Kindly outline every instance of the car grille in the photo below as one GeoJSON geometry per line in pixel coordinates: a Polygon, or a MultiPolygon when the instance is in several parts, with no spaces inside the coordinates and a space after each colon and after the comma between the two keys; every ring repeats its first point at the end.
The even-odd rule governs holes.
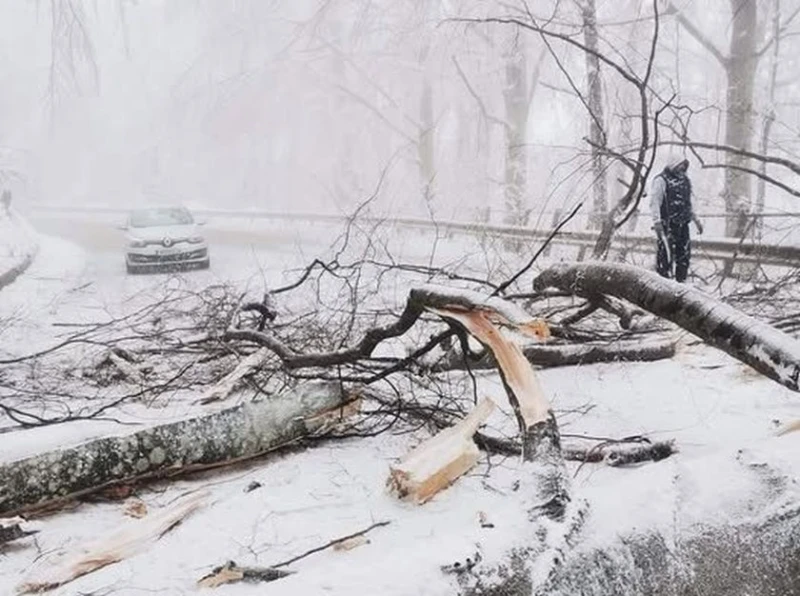
{"type": "Polygon", "coordinates": [[[207,253],[207,249],[199,249],[194,251],[167,255],[152,255],[130,254],[130,261],[136,263],[165,263],[180,262],[199,259],[206,257],[207,253]]]}

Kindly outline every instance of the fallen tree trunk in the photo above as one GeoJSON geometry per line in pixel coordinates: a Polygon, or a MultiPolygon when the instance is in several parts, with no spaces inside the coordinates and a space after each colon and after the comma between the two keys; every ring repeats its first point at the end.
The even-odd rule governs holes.
{"type": "Polygon", "coordinates": [[[691,286],[665,279],[652,272],[628,265],[599,262],[557,264],[542,272],[534,282],[534,289],[538,290],[553,287],[589,298],[599,295],[611,295],[628,301],[658,316],[673,322],[707,342],[794,391],[800,391],[800,342],[775,328],[740,311],[691,286]]]}
{"type": "MultiPolygon", "coordinates": [[[[523,354],[531,364],[541,367],[553,367],[582,365],[611,362],[649,362],[673,357],[675,353],[675,341],[668,339],[656,339],[648,341],[628,340],[613,342],[590,342],[579,344],[529,344],[522,347],[523,354]]],[[[496,363],[490,352],[483,352],[477,359],[466,362],[462,353],[455,352],[432,368],[436,372],[469,368],[477,370],[494,368],[496,363]]]]}
{"type": "Polygon", "coordinates": [[[0,516],[40,508],[50,503],[94,492],[115,483],[136,479],[157,477],[254,457],[297,439],[311,435],[328,425],[331,420],[320,414],[341,408],[344,398],[339,383],[309,383],[270,399],[245,404],[210,414],[143,430],[127,435],[102,438],[70,448],[41,454],[0,465],[0,516]]]}

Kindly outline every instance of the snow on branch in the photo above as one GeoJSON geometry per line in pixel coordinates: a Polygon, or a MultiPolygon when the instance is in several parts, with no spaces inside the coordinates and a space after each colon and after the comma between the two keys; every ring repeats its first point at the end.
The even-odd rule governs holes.
{"type": "Polygon", "coordinates": [[[792,390],[800,392],[800,342],[779,330],[742,312],[695,288],[663,278],[652,272],[629,265],[598,262],[563,263],[552,266],[540,274],[533,284],[537,290],[554,287],[582,296],[609,295],[626,300],[656,315],[672,322],[792,390]]]}

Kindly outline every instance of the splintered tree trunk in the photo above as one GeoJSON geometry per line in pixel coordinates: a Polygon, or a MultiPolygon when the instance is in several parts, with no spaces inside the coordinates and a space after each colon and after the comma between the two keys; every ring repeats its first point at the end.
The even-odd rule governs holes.
{"type": "MultiPolygon", "coordinates": [[[[727,111],[725,141],[726,145],[745,150],[751,150],[753,131],[753,98],[755,75],[758,58],[756,50],[757,30],[757,2],[750,0],[730,0],[732,15],[732,28],[729,57],[726,64],[727,78],[727,111]]],[[[738,154],[728,152],[726,156],[726,165],[723,195],[726,206],[726,236],[741,237],[745,232],[751,199],[750,175],[736,168],[749,168],[750,160],[738,154]]]]}
{"type": "Polygon", "coordinates": [[[213,466],[256,456],[318,431],[327,421],[322,413],[338,410],[344,399],[339,384],[311,383],[270,399],[246,404],[207,415],[147,429],[123,436],[106,437],[73,447],[34,456],[0,465],[0,515],[34,509],[66,498],[80,496],[120,481],[156,477],[213,466]]]}
{"type": "MultiPolygon", "coordinates": [[[[604,116],[602,84],[600,76],[600,61],[596,53],[585,52],[586,68],[586,76],[590,122],[591,157],[593,180],[593,207],[589,223],[594,227],[599,228],[607,211],[607,180],[603,155],[600,148],[605,145],[604,116]]],[[[584,0],[579,3],[582,17],[585,46],[595,52],[599,51],[595,0],[584,0]]]]}
{"type": "Polygon", "coordinates": [[[553,266],[541,273],[534,283],[536,290],[553,287],[587,297],[602,295],[614,296],[628,301],[656,315],[673,322],[707,342],[743,362],[768,377],[795,391],[800,391],[800,342],[771,326],[741,312],[690,286],[665,279],[652,272],[628,265],[595,262],[591,263],[564,263],[553,266]]]}

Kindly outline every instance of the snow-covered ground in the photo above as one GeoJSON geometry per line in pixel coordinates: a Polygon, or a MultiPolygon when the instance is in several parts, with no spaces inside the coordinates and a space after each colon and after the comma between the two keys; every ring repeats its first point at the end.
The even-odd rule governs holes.
{"type": "Polygon", "coordinates": [[[32,260],[38,248],[38,235],[28,222],[11,209],[0,208],[0,287],[5,286],[16,278],[32,260]]]}
{"type": "MultiPolygon", "coordinates": [[[[52,594],[195,594],[320,594],[445,595],[456,591],[452,578],[440,567],[481,553],[485,562],[499,561],[509,549],[533,538],[534,526],[526,520],[525,467],[514,458],[487,456],[465,477],[421,507],[400,503],[385,488],[389,466],[427,435],[421,432],[328,442],[303,451],[273,455],[242,466],[139,489],[136,494],[153,514],[189,491],[209,491],[207,505],[138,554],[54,590],[52,594]],[[382,521],[391,522],[366,534],[370,542],[349,551],[324,550],[289,566],[296,574],[266,585],[240,583],[202,591],[195,586],[198,579],[230,559],[243,566],[269,566],[382,521]],[[254,480],[261,488],[245,491],[254,480]]],[[[656,531],[676,541],[687,540],[707,524],[733,525],[771,515],[800,500],[796,483],[800,433],[775,437],[779,424],[800,418],[798,395],[752,372],[724,354],[693,342],[690,335],[674,330],[680,344],[675,359],[653,363],[616,363],[541,370],[540,380],[557,413],[563,434],[620,437],[642,434],[654,439],[675,439],[679,453],[663,461],[626,468],[570,463],[573,498],[589,505],[577,549],[610,548],[633,534],[656,531]]],[[[44,237],[38,257],[25,275],[0,294],[0,319],[13,315],[14,322],[3,334],[3,350],[20,341],[24,353],[49,345],[61,322],[90,320],[127,299],[171,283],[172,276],[128,277],[113,239],[51,222],[49,230],[74,239],[94,238],[82,248],[60,238],[44,237]]],[[[38,521],[41,532],[0,550],[0,594],[12,594],[17,585],[85,545],[137,520],[125,516],[125,502],[87,503],[38,521]]],[[[330,243],[330,233],[278,229],[272,242],[233,225],[216,225],[212,270],[183,275],[182,283],[198,285],[231,278],[246,285],[262,275],[268,286],[281,282],[284,271],[307,262],[330,243]]],[[[129,430],[111,422],[89,421],[0,434],[0,462],[77,443],[90,437],[129,430]]],[[[508,409],[502,385],[494,373],[479,373],[478,394],[491,396],[501,407],[488,426],[507,428],[508,409]]],[[[126,415],[148,425],[184,413],[180,408],[147,411],[132,408],[126,415]]],[[[438,253],[445,262],[456,262],[465,255],[464,247],[443,242],[438,253]]],[[[409,259],[425,255],[429,247],[413,236],[402,239],[409,259]]]]}

